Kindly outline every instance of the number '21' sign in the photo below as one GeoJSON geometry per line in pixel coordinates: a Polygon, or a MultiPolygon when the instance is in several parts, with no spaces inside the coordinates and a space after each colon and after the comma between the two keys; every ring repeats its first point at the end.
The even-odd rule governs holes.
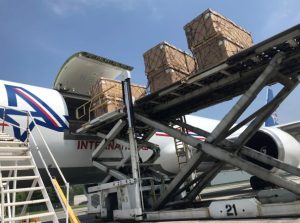
{"type": "Polygon", "coordinates": [[[209,211],[212,218],[242,218],[257,217],[258,215],[258,211],[257,204],[258,206],[256,199],[251,198],[251,199],[230,200],[224,201],[220,201],[212,202],[210,206],[209,207],[209,211]]]}
{"type": "Polygon", "coordinates": [[[225,207],[227,211],[227,216],[238,216],[237,211],[235,204],[230,205],[232,204],[228,204],[226,205],[225,206],[225,207]]]}

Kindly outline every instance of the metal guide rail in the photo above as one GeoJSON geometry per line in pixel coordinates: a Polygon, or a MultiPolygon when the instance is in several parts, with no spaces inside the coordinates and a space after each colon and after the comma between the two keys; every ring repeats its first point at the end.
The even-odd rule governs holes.
{"type": "Polygon", "coordinates": [[[89,132],[90,133],[94,133],[98,132],[99,129],[101,129],[101,131],[111,128],[113,123],[114,123],[118,120],[125,117],[126,116],[124,112],[122,111],[115,111],[113,112],[107,113],[101,116],[97,117],[90,121],[86,123],[80,128],[75,132],[80,133],[85,133],[89,132]]]}
{"type": "Polygon", "coordinates": [[[151,94],[137,101],[135,105],[135,111],[139,112],[158,119],[166,119],[179,117],[213,105],[230,99],[245,92],[267,66],[272,58],[280,52],[284,54],[285,58],[281,64],[277,75],[270,80],[268,84],[273,84],[283,82],[287,82],[289,77],[292,75],[296,76],[300,74],[300,24],[291,28],[231,57],[225,62],[213,68],[202,71],[157,92],[151,94]]]}

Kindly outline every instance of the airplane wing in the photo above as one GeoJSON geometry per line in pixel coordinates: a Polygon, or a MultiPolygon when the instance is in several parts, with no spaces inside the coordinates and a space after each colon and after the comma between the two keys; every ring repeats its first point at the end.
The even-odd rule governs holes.
{"type": "Polygon", "coordinates": [[[280,129],[286,132],[291,135],[295,138],[300,142],[300,121],[295,121],[297,122],[293,122],[285,124],[275,126],[275,127],[280,129]]]}

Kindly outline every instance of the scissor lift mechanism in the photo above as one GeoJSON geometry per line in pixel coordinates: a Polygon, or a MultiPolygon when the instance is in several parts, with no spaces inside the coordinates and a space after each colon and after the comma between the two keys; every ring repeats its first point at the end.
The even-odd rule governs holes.
{"type": "MultiPolygon", "coordinates": [[[[299,84],[300,66],[300,24],[233,56],[223,63],[211,69],[198,73],[157,92],[149,95],[137,101],[134,106],[135,133],[138,138],[147,141],[156,130],[160,130],[181,141],[197,149],[191,158],[170,183],[165,191],[153,205],[152,209],[157,211],[167,207],[185,205],[194,201],[197,196],[219,172],[225,164],[229,164],[294,193],[300,195],[300,185],[286,179],[249,161],[245,157],[249,157],[282,170],[293,175],[300,176],[300,170],[267,155],[247,148],[245,144],[255,133],[263,123],[266,118],[272,114],[281,103],[295,88],[299,84]],[[211,133],[205,131],[201,129],[176,120],[180,116],[229,100],[238,95],[242,95],[237,102],[211,133]],[[262,107],[239,123],[234,125],[244,112],[255,99],[256,95],[267,85],[271,85],[277,83],[283,86],[281,90],[271,102],[262,107]],[[215,165],[209,170],[199,175],[191,181],[185,182],[195,170],[199,164],[207,159],[214,160],[215,165]],[[171,127],[173,125],[178,125],[207,138],[204,142],[196,139],[171,127]],[[246,129],[233,141],[225,139],[246,124],[248,124],[246,129]],[[187,195],[180,200],[173,200],[185,190],[187,195]]],[[[116,112],[106,115],[105,121],[101,121],[101,116],[81,128],[78,132],[108,132],[120,117],[127,117],[123,112],[116,112]]],[[[156,219],[158,215],[153,212],[146,217],[156,219]]],[[[300,214],[299,210],[295,213],[300,214]]]]}

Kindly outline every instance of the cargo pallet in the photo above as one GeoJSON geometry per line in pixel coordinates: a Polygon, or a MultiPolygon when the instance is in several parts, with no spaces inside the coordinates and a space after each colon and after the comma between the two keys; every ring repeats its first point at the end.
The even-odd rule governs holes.
{"type": "Polygon", "coordinates": [[[116,220],[147,221],[228,218],[255,218],[300,216],[299,201],[295,200],[282,202],[287,190],[295,196],[300,194],[300,185],[247,160],[245,156],[279,169],[292,175],[300,176],[300,169],[294,167],[265,154],[246,148],[245,144],[259,128],[267,117],[269,117],[282,102],[298,85],[300,72],[300,25],[297,25],[229,58],[227,61],[212,68],[195,74],[143,98],[139,100],[132,107],[129,87],[130,81],[129,71],[122,72],[126,109],[106,114],[90,121],[77,130],[77,134],[95,134],[102,135],[103,140],[93,154],[94,160],[111,140],[128,138],[129,133],[129,142],[131,156],[124,159],[123,164],[131,158],[132,175],[125,175],[117,169],[110,169],[101,164],[97,166],[119,181],[104,183],[89,189],[90,202],[97,200],[96,204],[91,203],[97,210],[100,217],[110,217],[116,220]],[[147,210],[143,209],[143,199],[141,194],[152,194],[157,190],[142,186],[143,177],[140,173],[136,139],[145,143],[157,130],[162,131],[188,145],[197,149],[187,163],[171,181],[166,185],[162,182],[153,186],[160,189],[160,194],[147,210]],[[191,209],[184,208],[194,204],[197,196],[220,171],[227,164],[231,165],[283,188],[285,192],[279,192],[279,199],[271,203],[262,203],[256,198],[241,198],[222,201],[214,201],[209,205],[199,200],[201,208],[191,209]],[[179,121],[178,118],[186,114],[229,100],[238,95],[242,95],[237,102],[211,133],[179,121]],[[256,96],[266,85],[280,84],[283,86],[281,90],[271,102],[265,105],[236,125],[236,122],[255,99],[256,96]],[[209,160],[215,160],[215,165],[208,171],[196,176],[191,182],[187,180],[200,163],[209,160]],[[206,141],[200,141],[170,126],[177,125],[205,137],[206,141]],[[233,141],[228,141],[227,137],[248,123],[246,129],[233,141]],[[107,201],[112,194],[116,194],[118,203],[113,211],[111,202],[107,201]]]}

